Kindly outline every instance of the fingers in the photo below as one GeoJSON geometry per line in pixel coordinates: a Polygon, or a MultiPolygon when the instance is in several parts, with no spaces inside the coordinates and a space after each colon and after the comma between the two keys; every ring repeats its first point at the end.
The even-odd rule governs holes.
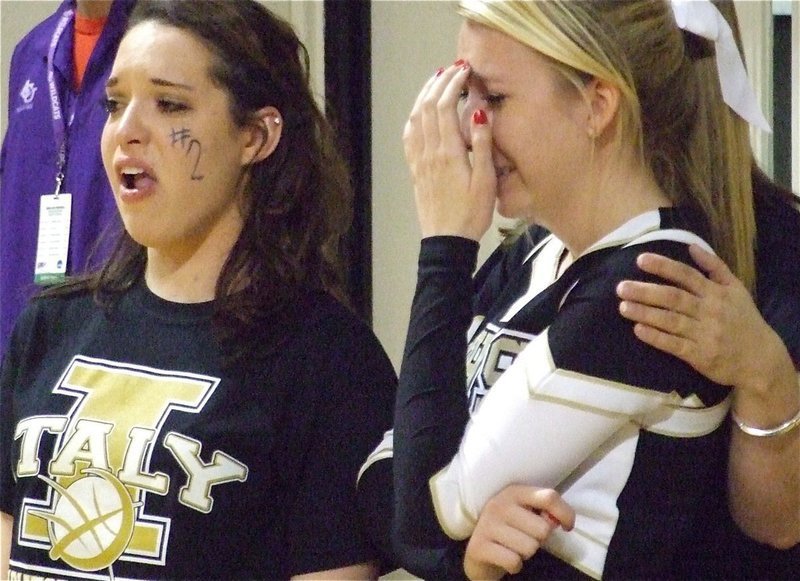
{"type": "Polygon", "coordinates": [[[441,143],[447,148],[466,148],[461,132],[459,116],[457,107],[460,96],[468,77],[469,65],[457,60],[456,63],[443,74],[444,78],[442,84],[442,89],[435,102],[436,112],[438,123],[438,132],[441,137],[441,143]]]}
{"type": "MultiPolygon", "coordinates": [[[[654,253],[643,253],[637,257],[637,264],[643,271],[666,280],[669,284],[646,283],[639,281],[623,281],[617,287],[617,296],[625,302],[620,304],[620,313],[628,319],[685,336],[698,318],[702,299],[713,293],[714,285],[699,270],[680,262],[654,253]]],[[[699,259],[718,268],[715,257],[696,245],[699,259]]]]}
{"type": "Polygon", "coordinates": [[[698,351],[696,340],[700,323],[698,319],[699,301],[694,296],[675,288],[630,281],[619,283],[617,290],[620,297],[624,299],[619,305],[619,312],[625,318],[635,323],[633,331],[636,337],[652,347],[682,359],[691,365],[695,363],[694,358],[698,351]]]}
{"type": "Polygon", "coordinates": [[[555,490],[530,487],[535,489],[530,492],[534,508],[540,511],[551,527],[555,526],[554,520],[566,531],[570,531],[574,527],[575,521],[575,512],[571,506],[563,500],[561,496],[555,490]]]}
{"type": "MultiPolygon", "coordinates": [[[[521,571],[526,559],[517,552],[501,543],[493,542],[485,542],[483,543],[474,543],[475,549],[471,550],[465,562],[465,570],[470,579],[499,579],[508,574],[515,574],[521,571]],[[476,564],[472,566],[473,573],[466,564],[470,561],[476,564]]],[[[474,544],[471,538],[470,544],[474,544]]]]}
{"type": "Polygon", "coordinates": [[[635,323],[633,330],[638,339],[654,348],[680,359],[711,380],[722,385],[740,385],[745,378],[761,377],[764,344],[769,342],[760,331],[766,327],[748,290],[730,271],[723,261],[699,246],[691,245],[689,251],[698,269],[655,254],[645,253],[638,257],[637,264],[645,271],[663,278],[676,286],[630,281],[622,281],[616,288],[620,300],[619,311],[622,316],[635,323]],[[710,278],[706,278],[701,272],[706,272],[710,278]]]}
{"type": "Polygon", "coordinates": [[[458,98],[467,76],[468,66],[461,63],[443,69],[439,69],[436,74],[429,78],[418,95],[408,119],[404,132],[404,140],[417,143],[423,139],[426,146],[437,147],[444,140],[448,147],[462,147],[466,153],[466,147],[460,137],[457,109],[458,98]]]}
{"type": "MultiPolygon", "coordinates": [[[[526,485],[514,484],[507,487],[487,503],[487,507],[494,502],[498,502],[501,507],[505,504],[524,508],[524,514],[536,516],[534,520],[524,519],[524,522],[514,522],[521,527],[534,522],[534,528],[527,529],[534,533],[544,532],[549,533],[556,523],[566,530],[570,530],[574,527],[575,513],[571,506],[563,500],[560,494],[555,490],[526,485]],[[546,530],[539,531],[540,525],[546,525],[546,530]]],[[[510,513],[514,515],[519,513],[510,513]]]]}
{"type": "Polygon", "coordinates": [[[432,86],[444,70],[440,68],[436,75],[431,76],[426,82],[416,98],[414,105],[404,128],[403,139],[406,157],[411,162],[411,152],[417,148],[421,147],[423,134],[422,127],[422,104],[424,99],[430,91],[432,86]]]}
{"type": "Polygon", "coordinates": [[[495,540],[528,558],[538,550],[540,542],[544,542],[555,527],[554,521],[559,522],[553,517],[549,517],[550,513],[546,511],[533,510],[521,504],[499,502],[493,499],[487,506],[498,522],[503,523],[496,527],[495,540]],[[492,501],[497,504],[491,505],[492,501]]]}
{"type": "Polygon", "coordinates": [[[466,550],[464,562],[464,570],[470,578],[499,578],[504,572],[515,573],[520,571],[525,561],[535,554],[557,526],[562,526],[568,530],[574,526],[575,513],[555,490],[522,485],[510,485],[493,497],[482,510],[466,550]]]}
{"type": "Polygon", "coordinates": [[[642,270],[665,279],[676,286],[635,281],[623,281],[617,285],[617,295],[622,301],[619,306],[620,315],[638,324],[634,330],[637,336],[650,345],[692,363],[697,349],[712,350],[719,327],[725,324],[730,288],[719,282],[724,280],[729,285],[736,285],[738,281],[719,258],[696,245],[691,245],[690,251],[698,266],[717,277],[717,281],[708,280],[700,271],[690,266],[657,254],[643,253],[636,260],[642,270]]]}
{"type": "Polygon", "coordinates": [[[681,262],[654,253],[643,253],[637,257],[637,264],[643,271],[660,277],[698,296],[703,296],[708,284],[706,277],[696,269],[681,262]]]}
{"type": "MultiPolygon", "coordinates": [[[[541,545],[549,534],[549,528],[545,525],[541,526],[545,532],[542,534],[541,538],[513,526],[498,527],[495,532],[493,543],[502,547],[513,554],[514,560],[507,557],[505,562],[497,562],[496,564],[502,567],[511,573],[519,572],[522,562],[532,557],[539,549],[541,545]]],[[[528,516],[533,516],[531,512],[528,516]]]]}
{"type": "Polygon", "coordinates": [[[475,208],[481,215],[475,218],[477,225],[477,232],[481,233],[489,228],[493,218],[497,183],[497,179],[492,154],[492,136],[486,113],[482,109],[477,109],[470,120],[470,126],[472,149],[472,173],[470,188],[481,201],[475,208]]]}
{"type": "Polygon", "coordinates": [[[695,262],[707,275],[710,279],[719,284],[728,285],[733,284],[737,279],[730,270],[722,259],[699,246],[692,244],[689,249],[690,254],[695,262]]]}
{"type": "Polygon", "coordinates": [[[523,563],[519,555],[501,545],[491,542],[475,542],[474,537],[470,540],[464,559],[464,572],[469,579],[483,581],[500,579],[510,572],[520,572],[523,563]]]}
{"type": "Polygon", "coordinates": [[[496,195],[496,177],[493,166],[491,133],[486,115],[469,120],[462,130],[458,107],[459,98],[468,80],[470,66],[458,60],[454,65],[440,71],[426,82],[416,101],[404,131],[404,144],[407,161],[412,174],[417,212],[423,237],[438,235],[456,235],[479,241],[491,225],[496,195]],[[467,146],[475,138],[478,152],[470,158],[467,146]]]}
{"type": "Polygon", "coordinates": [[[651,325],[663,330],[673,331],[685,336],[689,329],[697,320],[700,307],[700,299],[695,295],[675,287],[637,281],[622,281],[617,286],[617,295],[622,301],[619,306],[620,312],[623,316],[631,320],[651,325]]]}
{"type": "Polygon", "coordinates": [[[486,112],[482,109],[476,109],[472,116],[470,126],[473,157],[472,163],[474,174],[474,179],[482,183],[486,189],[491,186],[491,190],[494,191],[494,185],[496,181],[496,174],[492,157],[492,140],[491,129],[486,112]]]}
{"type": "Polygon", "coordinates": [[[695,355],[698,351],[695,342],[688,338],[677,336],[676,335],[645,324],[637,323],[634,327],[634,333],[638,339],[655,348],[681,359],[693,367],[696,367],[695,355]]]}
{"type": "Polygon", "coordinates": [[[428,94],[431,87],[444,72],[445,69],[441,68],[435,72],[437,73],[428,78],[416,98],[411,113],[411,117],[418,115],[421,109],[423,100],[428,94]]]}
{"type": "MultiPolygon", "coordinates": [[[[694,336],[695,329],[698,322],[696,318],[684,314],[675,308],[671,309],[652,306],[633,300],[623,300],[619,305],[619,312],[625,318],[635,323],[642,324],[671,334],[681,338],[689,338],[694,336]]],[[[630,295],[635,295],[635,293],[626,293],[630,295]]]]}

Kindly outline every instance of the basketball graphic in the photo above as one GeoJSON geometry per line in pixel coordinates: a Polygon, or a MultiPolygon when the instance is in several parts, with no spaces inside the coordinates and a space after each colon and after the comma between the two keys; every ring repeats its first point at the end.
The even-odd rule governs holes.
{"type": "Polygon", "coordinates": [[[79,570],[94,571],[108,567],[120,556],[127,546],[132,535],[134,524],[132,500],[124,486],[116,477],[107,471],[88,468],[80,473],[88,475],[75,481],[65,488],[52,480],[42,477],[59,495],[52,513],[34,511],[37,515],[47,520],[52,547],[50,551],[51,558],[61,560],[79,570]]]}

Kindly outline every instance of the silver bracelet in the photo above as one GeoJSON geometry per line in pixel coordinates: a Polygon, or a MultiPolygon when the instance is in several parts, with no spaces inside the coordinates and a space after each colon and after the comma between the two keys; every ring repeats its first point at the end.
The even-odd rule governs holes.
{"type": "Polygon", "coordinates": [[[783,435],[789,432],[800,425],[800,411],[793,417],[787,421],[773,428],[762,429],[745,424],[731,409],[731,416],[734,421],[740,430],[746,434],[755,437],[771,437],[783,435]]]}

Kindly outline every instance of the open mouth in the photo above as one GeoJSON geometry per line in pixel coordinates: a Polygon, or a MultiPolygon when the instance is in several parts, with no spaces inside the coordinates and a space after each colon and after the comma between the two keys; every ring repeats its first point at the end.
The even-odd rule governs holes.
{"type": "Polygon", "coordinates": [[[122,185],[127,189],[137,189],[137,184],[141,182],[141,180],[151,178],[142,168],[130,167],[132,168],[124,168],[121,173],[121,177],[122,185]]]}

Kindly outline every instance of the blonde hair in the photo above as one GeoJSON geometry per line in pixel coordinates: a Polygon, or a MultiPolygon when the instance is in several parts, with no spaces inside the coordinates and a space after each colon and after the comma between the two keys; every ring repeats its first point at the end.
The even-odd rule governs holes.
{"type": "Polygon", "coordinates": [[[629,141],[653,173],[659,185],[674,204],[694,206],[707,219],[712,245],[733,271],[750,289],[754,288],[755,274],[754,255],[755,225],[750,172],[752,159],[746,124],[722,102],[713,54],[699,39],[690,38],[677,28],[669,3],[665,0],[570,0],[522,1],[462,0],[458,11],[469,20],[500,31],[549,58],[566,78],[580,88],[587,74],[618,86],[621,94],[617,137],[629,141]]]}

